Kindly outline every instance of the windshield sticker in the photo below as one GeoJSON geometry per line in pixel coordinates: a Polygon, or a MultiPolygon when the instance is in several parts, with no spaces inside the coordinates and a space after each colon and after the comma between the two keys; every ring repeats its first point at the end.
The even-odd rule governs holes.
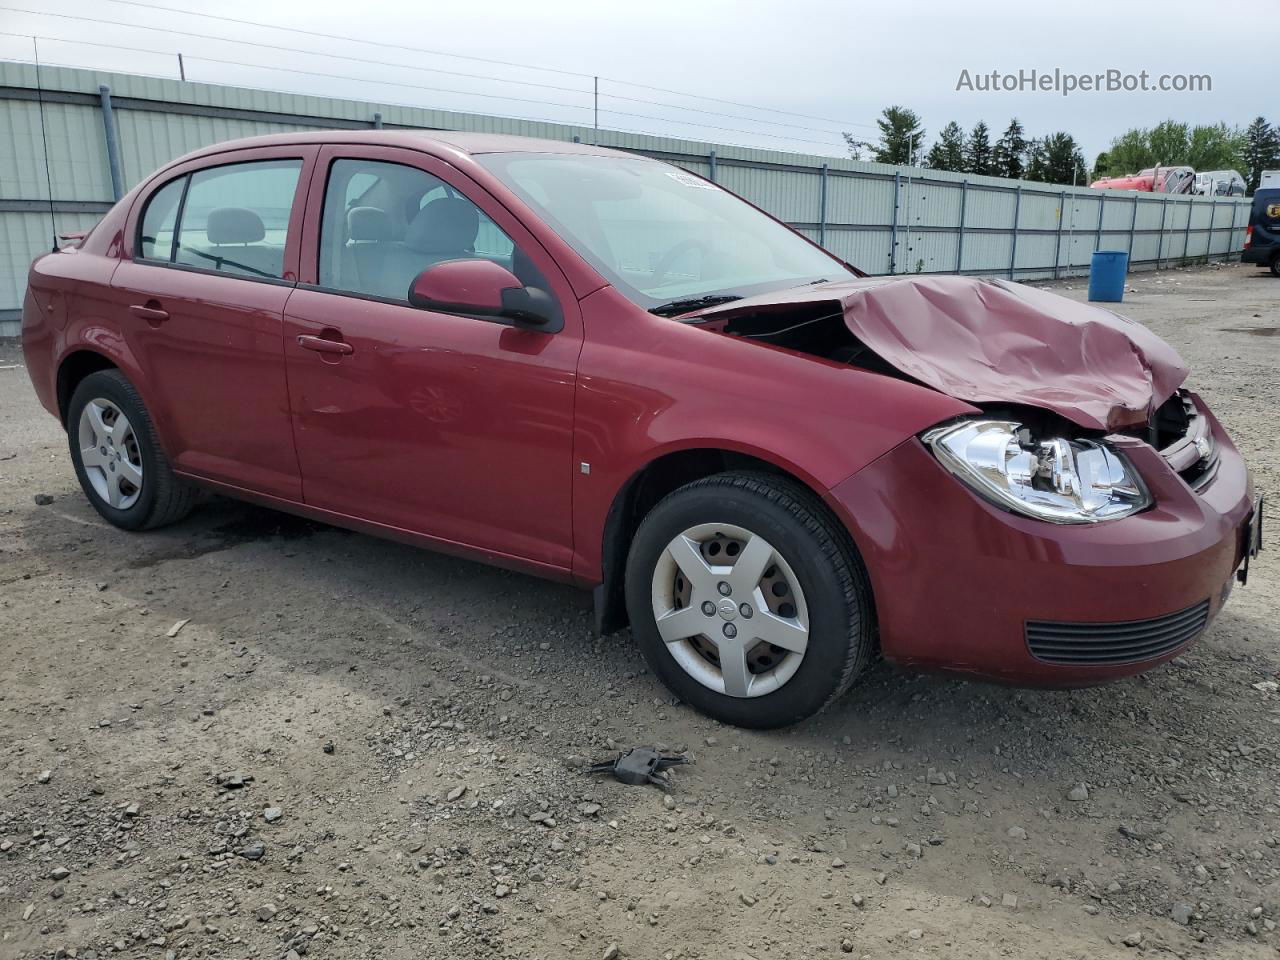
{"type": "Polygon", "coordinates": [[[665,171],[668,177],[683,185],[696,188],[715,190],[715,186],[686,172],[670,170],[665,171]]]}

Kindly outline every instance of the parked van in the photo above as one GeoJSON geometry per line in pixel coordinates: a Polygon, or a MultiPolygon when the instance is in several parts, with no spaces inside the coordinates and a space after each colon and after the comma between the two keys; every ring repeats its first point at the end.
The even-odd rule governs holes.
{"type": "Polygon", "coordinates": [[[1192,190],[1194,194],[1210,196],[1245,196],[1246,186],[1243,176],[1235,170],[1218,170],[1196,173],[1192,190]]]}
{"type": "Polygon", "coordinates": [[[1274,275],[1280,277],[1280,186],[1266,189],[1259,189],[1254,195],[1249,224],[1247,228],[1244,248],[1242,252],[1242,261],[1268,267],[1274,275]]]}

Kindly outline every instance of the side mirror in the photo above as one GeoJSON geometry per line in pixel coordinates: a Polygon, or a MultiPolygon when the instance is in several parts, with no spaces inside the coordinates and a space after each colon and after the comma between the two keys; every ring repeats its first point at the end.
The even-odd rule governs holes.
{"type": "Polygon", "coordinates": [[[478,258],[445,261],[429,266],[414,279],[408,294],[409,303],[416,307],[444,312],[507,319],[518,325],[554,332],[562,327],[562,323],[556,302],[547,292],[535,287],[525,287],[512,272],[493,261],[478,258]]]}

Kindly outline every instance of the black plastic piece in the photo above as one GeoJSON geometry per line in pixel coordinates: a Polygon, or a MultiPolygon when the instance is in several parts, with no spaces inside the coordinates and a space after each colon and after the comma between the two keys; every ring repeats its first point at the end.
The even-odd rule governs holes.
{"type": "Polygon", "coordinates": [[[652,784],[665,788],[670,787],[670,780],[660,773],[671,766],[689,763],[688,758],[680,755],[664,755],[651,748],[640,747],[621,754],[613,760],[594,764],[587,769],[587,773],[611,773],[616,779],[625,784],[638,786],[652,784]]]}

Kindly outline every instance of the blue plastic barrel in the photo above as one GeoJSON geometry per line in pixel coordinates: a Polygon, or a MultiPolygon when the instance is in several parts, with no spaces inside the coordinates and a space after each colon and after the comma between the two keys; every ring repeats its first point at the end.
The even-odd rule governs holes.
{"type": "Polygon", "coordinates": [[[1088,301],[1119,302],[1123,300],[1127,271],[1128,255],[1127,251],[1096,251],[1092,255],[1088,292],[1088,301]]]}

